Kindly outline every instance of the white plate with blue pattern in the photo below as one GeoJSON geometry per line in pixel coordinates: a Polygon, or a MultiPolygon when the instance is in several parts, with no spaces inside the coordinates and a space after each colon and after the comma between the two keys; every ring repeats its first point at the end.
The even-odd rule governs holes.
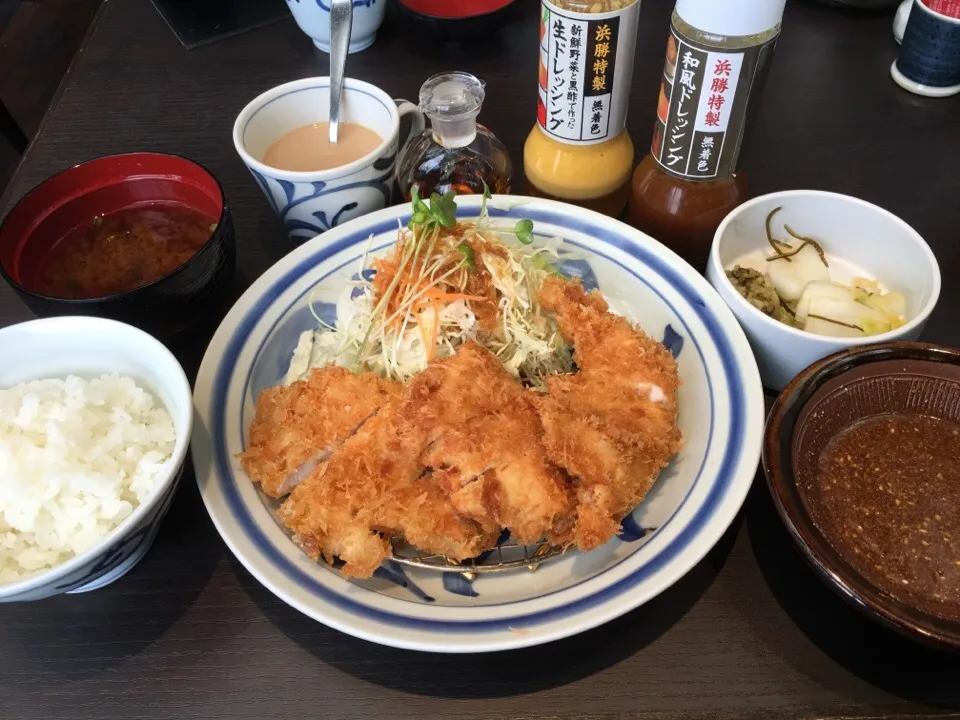
{"type": "MultiPolygon", "coordinates": [[[[192,449],[202,499],[222,537],[244,566],[278,597],[318,621],[355,636],[391,646],[441,652],[492,651],[534,645],[582,632],[623,614],[657,596],[691,569],[717,542],[741,508],[758,466],[764,418],[762,390],[755,360],[735,318],[704,279],[669,250],[647,236],[615,220],[562,203],[537,199],[498,197],[491,203],[491,217],[534,220],[537,235],[560,238],[578,256],[561,267],[603,293],[612,308],[664,342],[678,359],[682,385],[679,394],[679,423],[686,445],[664,472],[643,504],[624,520],[622,534],[591,553],[572,552],[542,564],[535,573],[525,569],[476,575],[475,579],[387,561],[372,580],[349,582],[324,564],[313,562],[295,546],[273,515],[274,505],[248,479],[235,457],[244,449],[257,393],[281,381],[300,332],[316,326],[307,304],[311,291],[322,312],[330,313],[347,280],[353,276],[371,236],[373,252],[385,252],[394,241],[398,224],[409,220],[408,206],[391,207],[337,227],[297,248],[258,279],[229,312],[209,345],[195,387],[196,418],[192,449]]],[[[458,218],[469,219],[479,215],[479,197],[458,198],[458,218]]]]}

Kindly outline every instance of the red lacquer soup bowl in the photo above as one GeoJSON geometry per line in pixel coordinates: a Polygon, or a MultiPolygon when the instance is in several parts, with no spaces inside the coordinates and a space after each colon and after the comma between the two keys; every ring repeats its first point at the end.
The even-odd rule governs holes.
{"type": "Polygon", "coordinates": [[[0,272],[38,316],[90,314],[128,322],[159,336],[173,336],[205,316],[206,309],[215,314],[231,293],[235,261],[235,235],[227,200],[217,179],[202,166],[183,157],[157,153],[133,153],[98,158],[71,168],[51,177],[24,196],[0,225],[0,272]]]}

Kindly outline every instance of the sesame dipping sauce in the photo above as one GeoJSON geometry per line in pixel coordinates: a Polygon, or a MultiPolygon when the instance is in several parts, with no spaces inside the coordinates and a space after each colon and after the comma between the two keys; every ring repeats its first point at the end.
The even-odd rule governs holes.
{"type": "Polygon", "coordinates": [[[816,526],[838,553],[866,580],[899,601],[944,618],[960,618],[960,432],[960,423],[918,414],[874,414],[845,427],[824,445],[819,455],[819,472],[804,478],[806,504],[816,526]]]}
{"type": "Polygon", "coordinates": [[[867,616],[914,639],[936,647],[960,651],[960,349],[925,343],[896,341],[849,348],[817,361],[797,375],[774,402],[765,427],[762,465],[774,506],[805,560],[837,594],[867,616]]]}

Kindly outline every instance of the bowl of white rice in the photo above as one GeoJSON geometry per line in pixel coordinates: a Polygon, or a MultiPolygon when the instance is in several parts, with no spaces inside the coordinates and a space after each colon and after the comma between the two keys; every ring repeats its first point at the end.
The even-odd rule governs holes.
{"type": "Polygon", "coordinates": [[[61,593],[83,592],[103,587],[128,572],[147,552],[174,497],[192,430],[192,396],[184,371],[168,349],[146,332],[116,321],[87,317],[56,317],[0,328],[0,602],[35,600],[61,593]]]}

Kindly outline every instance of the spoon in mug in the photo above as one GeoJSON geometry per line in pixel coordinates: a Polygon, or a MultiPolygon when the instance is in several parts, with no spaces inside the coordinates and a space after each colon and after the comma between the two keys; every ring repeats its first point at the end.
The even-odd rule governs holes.
{"type": "Polygon", "coordinates": [[[345,67],[352,28],[353,14],[353,0],[332,0],[330,7],[330,21],[331,25],[330,34],[330,97],[329,120],[329,140],[331,144],[336,144],[338,140],[340,106],[343,88],[345,67]]]}

